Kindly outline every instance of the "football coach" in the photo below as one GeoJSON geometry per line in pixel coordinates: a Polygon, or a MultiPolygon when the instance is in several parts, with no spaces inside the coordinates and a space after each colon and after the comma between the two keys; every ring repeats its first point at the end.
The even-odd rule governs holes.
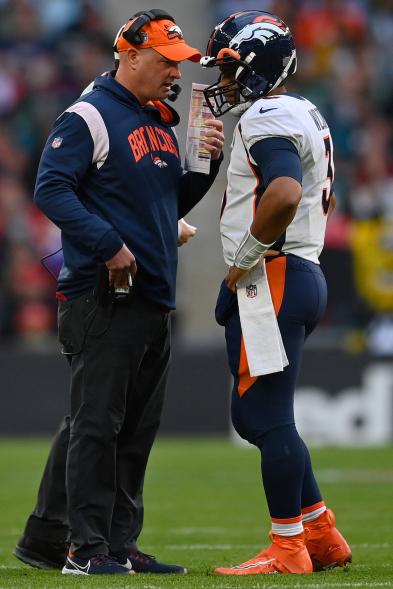
{"type": "MultiPolygon", "coordinates": [[[[68,511],[61,505],[52,521],[45,512],[45,507],[32,516],[42,523],[39,538],[55,540],[55,529],[62,530],[57,539],[61,546],[67,521],[71,531],[69,552],[62,570],[64,574],[129,574],[139,559],[149,558],[138,551],[135,543],[142,526],[142,504],[136,506],[134,497],[141,497],[146,464],[160,421],[170,355],[170,311],[175,308],[175,290],[178,250],[178,222],[207,192],[218,172],[224,138],[221,122],[209,120],[205,146],[211,153],[211,170],[209,175],[183,171],[174,127],[179,121],[178,115],[165,101],[180,76],[179,63],[185,60],[199,61],[201,53],[187,44],[173,18],[164,11],[152,9],[135,15],[120,29],[115,48],[119,56],[119,68],[109,76],[97,78],[92,91],[71,105],[56,121],[42,154],[36,182],[35,203],[61,230],[64,259],[58,282],[58,322],[60,343],[71,364],[70,434],[65,466],[68,511]]],[[[40,489],[64,483],[64,470],[47,468],[40,489]]],[[[24,547],[26,557],[43,552],[44,541],[35,550],[33,537],[24,547]]],[[[147,572],[186,572],[183,567],[158,571],[148,567],[147,572]]]]}

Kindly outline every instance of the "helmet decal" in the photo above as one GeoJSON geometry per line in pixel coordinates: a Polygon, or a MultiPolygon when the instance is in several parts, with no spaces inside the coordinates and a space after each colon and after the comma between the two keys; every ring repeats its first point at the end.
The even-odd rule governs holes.
{"type": "Polygon", "coordinates": [[[259,39],[265,46],[268,39],[275,35],[282,35],[283,29],[274,24],[267,23],[262,27],[260,23],[256,23],[252,24],[248,24],[237,33],[231,40],[229,44],[230,48],[237,50],[242,42],[250,41],[254,39],[259,39]]]}
{"type": "Polygon", "coordinates": [[[215,26],[208,41],[207,54],[201,61],[202,67],[221,67],[221,75],[218,81],[205,90],[206,101],[215,116],[220,116],[238,105],[266,96],[276,88],[283,84],[284,80],[296,72],[296,50],[291,33],[284,21],[272,14],[256,10],[245,10],[231,15],[215,26]]]}
{"type": "Polygon", "coordinates": [[[261,22],[273,24],[280,28],[282,31],[286,32],[288,29],[284,22],[280,19],[273,15],[261,15],[253,19],[253,23],[261,23],[261,22]]]}

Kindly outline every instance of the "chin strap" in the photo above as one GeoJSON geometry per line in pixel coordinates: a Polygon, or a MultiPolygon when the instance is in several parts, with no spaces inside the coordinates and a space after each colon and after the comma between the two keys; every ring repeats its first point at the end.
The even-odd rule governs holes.
{"type": "Polygon", "coordinates": [[[284,69],[281,76],[278,79],[269,92],[269,93],[281,84],[287,77],[292,66],[294,61],[295,61],[295,67],[292,73],[296,73],[297,66],[296,55],[296,50],[294,49],[289,59],[287,64],[284,69]]]}
{"type": "Polygon", "coordinates": [[[240,118],[252,104],[253,103],[250,99],[250,101],[243,102],[238,104],[232,108],[229,112],[234,116],[238,118],[240,118]]]}

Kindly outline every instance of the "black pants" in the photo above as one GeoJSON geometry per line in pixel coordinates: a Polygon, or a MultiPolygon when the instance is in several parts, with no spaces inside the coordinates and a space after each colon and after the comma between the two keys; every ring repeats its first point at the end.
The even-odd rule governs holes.
{"type": "Polygon", "coordinates": [[[59,303],[59,337],[65,352],[71,356],[71,414],[63,422],[57,433],[41,482],[37,505],[27,523],[25,534],[55,541],[62,541],[71,529],[71,547],[80,558],[108,552],[126,555],[132,551],[143,524],[143,508],[142,491],[147,460],[159,425],[166,383],[170,352],[170,315],[153,305],[135,297],[131,305],[98,306],[93,298],[87,295],[74,300],[59,303]]]}

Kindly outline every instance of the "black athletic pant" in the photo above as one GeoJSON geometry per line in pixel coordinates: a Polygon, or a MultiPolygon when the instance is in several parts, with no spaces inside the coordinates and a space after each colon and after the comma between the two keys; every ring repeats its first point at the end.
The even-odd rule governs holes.
{"type": "Polygon", "coordinates": [[[41,483],[37,505],[26,526],[25,534],[57,541],[64,539],[70,526],[72,548],[79,557],[108,552],[127,555],[135,548],[135,541],[141,531],[143,520],[142,489],[147,460],[159,425],[165,389],[170,352],[169,314],[135,296],[130,306],[119,304],[99,307],[91,296],[87,295],[71,301],[61,302],[59,308],[59,337],[65,352],[71,352],[71,416],[65,419],[56,436],[41,483]]]}

